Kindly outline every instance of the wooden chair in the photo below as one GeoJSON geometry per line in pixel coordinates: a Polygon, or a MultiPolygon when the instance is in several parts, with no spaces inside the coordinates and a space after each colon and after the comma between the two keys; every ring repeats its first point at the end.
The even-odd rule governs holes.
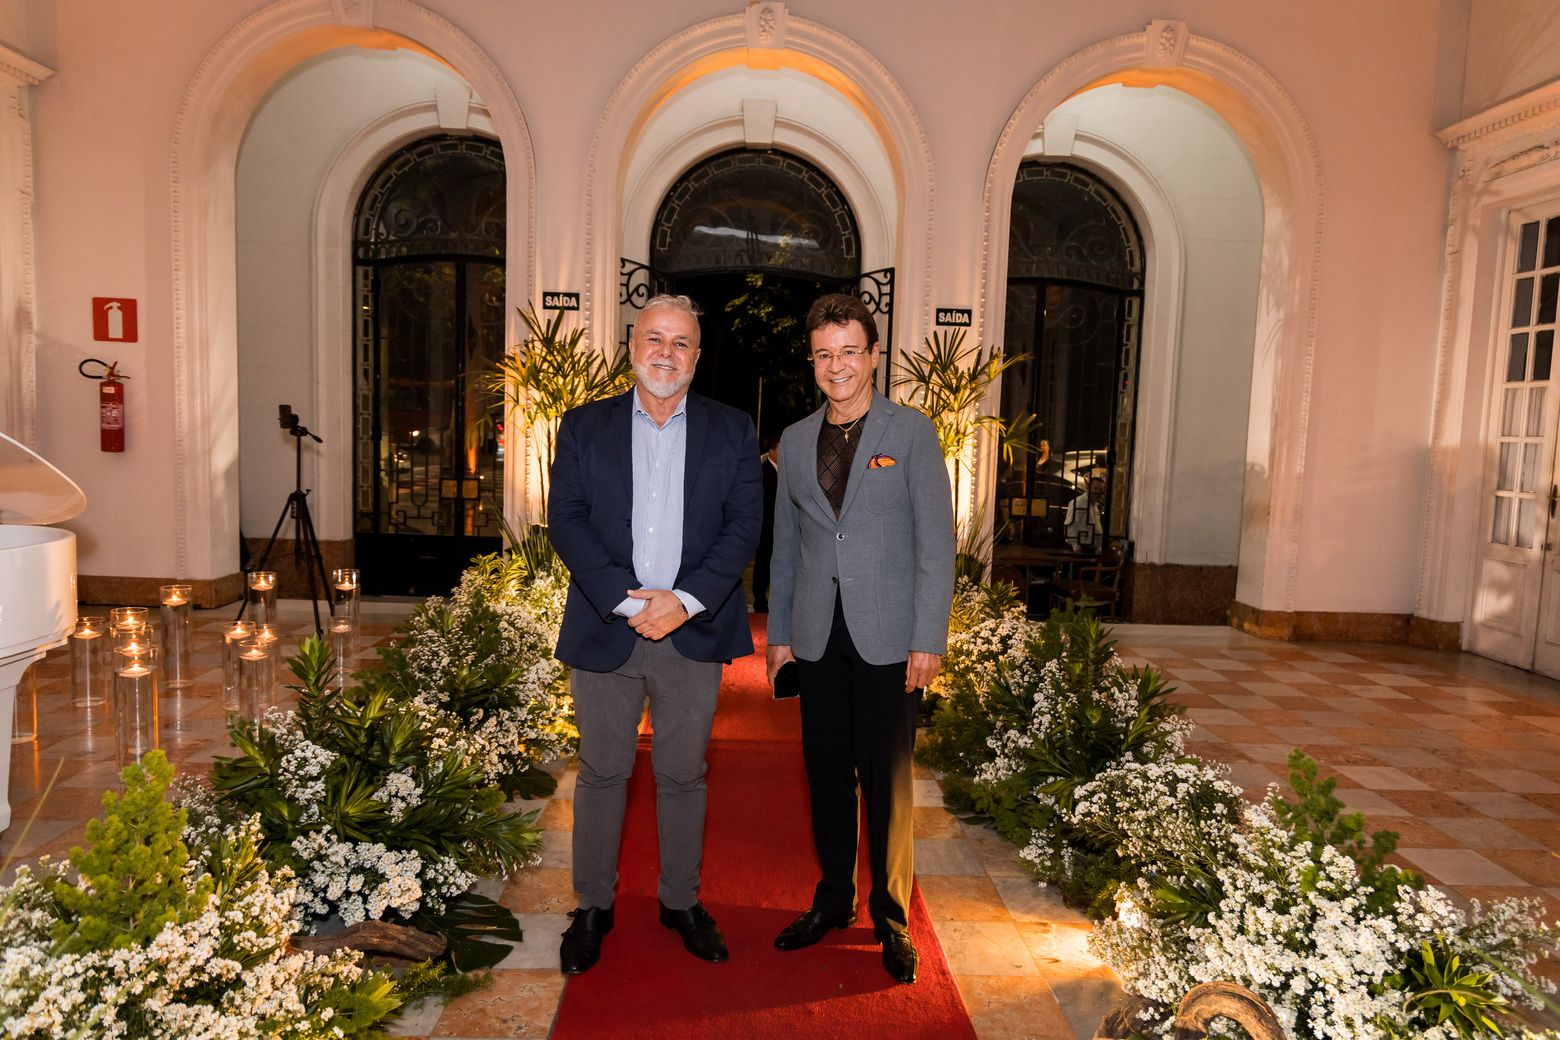
{"type": "Polygon", "coordinates": [[[1122,576],[1128,553],[1126,546],[1119,543],[1109,546],[1095,561],[1079,564],[1072,577],[1058,577],[1054,582],[1055,590],[1052,594],[1059,602],[1070,598],[1078,607],[1093,609],[1102,618],[1116,618],[1122,589],[1122,576]]]}

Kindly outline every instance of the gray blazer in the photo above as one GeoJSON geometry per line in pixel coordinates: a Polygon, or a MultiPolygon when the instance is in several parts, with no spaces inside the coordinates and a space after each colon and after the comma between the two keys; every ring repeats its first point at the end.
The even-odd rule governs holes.
{"type": "Polygon", "coordinates": [[[767,641],[776,645],[790,645],[796,658],[818,660],[827,647],[837,589],[851,637],[863,660],[882,666],[906,660],[911,651],[944,654],[954,587],[955,539],[950,483],[934,425],[925,414],[876,394],[864,420],[838,520],[817,479],[817,443],[827,406],[787,428],[780,443],[767,641]]]}

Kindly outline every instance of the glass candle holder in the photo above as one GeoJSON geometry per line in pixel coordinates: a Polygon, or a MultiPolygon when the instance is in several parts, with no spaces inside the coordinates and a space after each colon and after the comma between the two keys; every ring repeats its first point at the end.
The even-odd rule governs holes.
{"type": "Polygon", "coordinates": [[[276,608],[277,573],[270,571],[255,571],[247,573],[249,619],[258,624],[277,624],[276,608]]]}
{"type": "Polygon", "coordinates": [[[332,620],[330,633],[333,662],[329,687],[338,690],[344,690],[349,684],[350,676],[356,655],[357,632],[355,624],[345,619],[332,620]]]}
{"type": "Polygon", "coordinates": [[[149,752],[159,747],[159,724],[158,649],[149,644],[141,647],[118,649],[115,679],[117,762],[120,767],[139,762],[149,752]]]}
{"type": "Polygon", "coordinates": [[[112,650],[129,649],[138,650],[152,644],[153,638],[151,627],[146,621],[129,620],[118,623],[112,627],[112,650]]]}
{"type": "Polygon", "coordinates": [[[10,743],[14,745],[29,743],[37,738],[36,661],[23,672],[16,687],[10,743]]]}
{"type": "Polygon", "coordinates": [[[239,657],[244,642],[253,638],[255,627],[253,621],[242,620],[229,623],[223,627],[223,669],[224,681],[222,699],[222,706],[225,711],[236,711],[239,707],[239,657]]]}
{"type": "Polygon", "coordinates": [[[185,584],[172,584],[160,587],[162,632],[161,651],[163,675],[162,684],[165,689],[184,689],[194,684],[191,661],[191,639],[192,631],[191,604],[192,586],[185,584]]]}
{"type": "Polygon", "coordinates": [[[271,667],[270,680],[271,684],[269,696],[271,704],[276,704],[282,696],[281,686],[284,676],[284,666],[282,658],[282,637],[277,625],[266,625],[256,624],[254,639],[265,643],[270,655],[271,667]]]}
{"type": "Polygon", "coordinates": [[[110,657],[112,640],[109,634],[106,619],[100,616],[81,616],[71,637],[71,703],[74,708],[94,707],[107,704],[112,684],[112,675],[110,657]]]}
{"type": "Polygon", "coordinates": [[[122,623],[132,621],[149,622],[148,608],[139,606],[132,607],[119,607],[111,608],[109,619],[110,626],[116,627],[122,623]]]}
{"type": "Polygon", "coordinates": [[[360,648],[361,616],[361,593],[360,572],[355,568],[340,568],[331,572],[335,599],[332,628],[332,649],[337,659],[341,687],[346,687],[346,678],[355,667],[360,648]],[[337,625],[345,621],[348,627],[339,632],[337,625]]]}
{"type": "Polygon", "coordinates": [[[274,684],[271,650],[274,641],[255,638],[241,642],[237,660],[239,681],[238,712],[243,719],[258,726],[272,703],[272,691],[274,684]]]}
{"type": "Polygon", "coordinates": [[[361,589],[360,591],[360,571],[355,568],[342,568],[333,570],[331,578],[334,591],[335,608],[333,617],[349,620],[355,623],[359,620],[361,589]]]}

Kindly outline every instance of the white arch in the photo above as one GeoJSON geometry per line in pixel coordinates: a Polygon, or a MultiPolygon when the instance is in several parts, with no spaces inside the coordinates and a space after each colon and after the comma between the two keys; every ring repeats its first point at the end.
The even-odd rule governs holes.
{"type": "Polygon", "coordinates": [[[1005,306],[1008,237],[1013,183],[1030,138],[1052,109],[1074,94],[1131,70],[1194,96],[1218,112],[1241,138],[1256,170],[1264,201],[1264,234],[1252,384],[1237,600],[1259,610],[1293,611],[1305,462],[1323,209],[1320,157],[1300,110],[1274,78],[1249,58],[1224,44],[1189,35],[1179,66],[1156,65],[1148,60],[1149,34],[1140,32],[1101,41],[1063,61],[1032,88],[1010,118],[993,151],[984,193],[984,225],[976,323],[977,342],[988,321],[1000,322],[1005,306]]]}
{"type": "Polygon", "coordinates": [[[529,133],[513,91],[481,48],[449,21],[409,0],[378,0],[370,4],[338,4],[329,0],[278,0],[238,24],[207,54],[185,91],[175,126],[172,153],[176,547],[177,575],[218,578],[236,570],[238,521],[236,373],[237,350],[234,175],[239,144],[254,110],[269,88],[287,71],[318,52],[353,44],[377,48],[403,46],[423,51],[455,68],[487,104],[494,133],[505,150],[508,177],[507,314],[526,294],[535,266],[535,161],[529,133]]]}
{"type": "MultiPolygon", "coordinates": [[[[353,282],[354,259],[352,250],[355,210],[368,181],[384,160],[404,146],[441,130],[437,105],[432,101],[400,108],[378,118],[357,132],[331,162],[316,198],[311,225],[312,279],[312,321],[314,329],[315,426],[326,438],[316,455],[314,518],[319,529],[352,532],[354,479],[352,464],[355,439],[353,357],[356,338],[354,323],[357,302],[353,282]]],[[[485,108],[473,103],[469,111],[469,128],[476,136],[497,137],[493,123],[485,108]]]]}
{"type": "MultiPolygon", "coordinates": [[[[882,65],[854,41],[817,23],[791,17],[786,22],[785,47],[777,56],[780,64],[823,80],[852,100],[871,122],[887,152],[896,178],[897,206],[892,263],[896,270],[895,338],[901,344],[918,343],[930,323],[932,217],[934,210],[934,180],[930,150],[921,122],[904,91],[882,65]]],[[[745,15],[737,14],[703,22],[665,40],[642,59],[622,81],[605,108],[595,134],[587,171],[585,281],[583,305],[587,328],[609,329],[616,326],[618,258],[624,254],[625,215],[620,207],[627,164],[647,119],[658,101],[687,78],[747,62],[745,15]]],[[[849,171],[823,152],[821,141],[792,138],[798,153],[811,158],[803,146],[818,148],[819,166],[848,181],[849,171]]]]}

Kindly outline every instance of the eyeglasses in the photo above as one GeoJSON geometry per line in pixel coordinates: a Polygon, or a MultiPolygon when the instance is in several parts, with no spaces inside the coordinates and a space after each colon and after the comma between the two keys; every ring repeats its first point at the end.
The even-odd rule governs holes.
{"type": "Polygon", "coordinates": [[[839,358],[849,363],[869,353],[869,350],[860,348],[846,348],[838,353],[823,351],[813,353],[810,359],[815,366],[826,365],[835,359],[839,358]]]}

